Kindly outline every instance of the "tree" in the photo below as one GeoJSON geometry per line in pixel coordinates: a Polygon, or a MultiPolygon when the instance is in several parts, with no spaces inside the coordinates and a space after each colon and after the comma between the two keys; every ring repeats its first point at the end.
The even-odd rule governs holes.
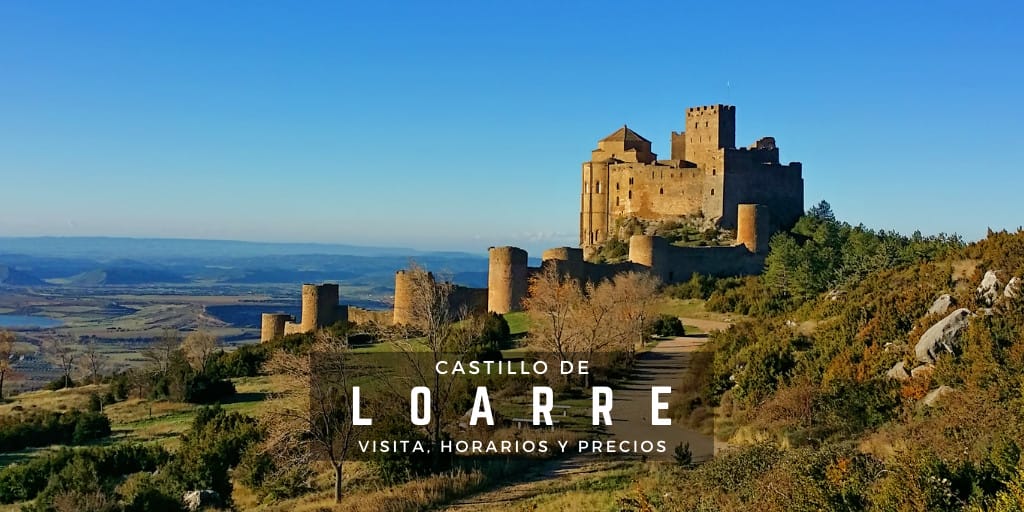
{"type": "Polygon", "coordinates": [[[15,376],[16,372],[13,365],[14,359],[17,355],[15,348],[16,339],[13,333],[4,330],[0,332],[0,402],[3,402],[3,387],[6,380],[15,376]]]}
{"type": "Polygon", "coordinates": [[[772,237],[770,244],[770,251],[766,259],[766,267],[764,278],[769,287],[784,296],[793,296],[801,294],[796,284],[799,280],[797,275],[800,271],[801,257],[800,247],[792,237],[785,233],[779,233],[772,237]]]}
{"type": "Polygon", "coordinates": [[[108,360],[107,356],[99,350],[99,346],[96,340],[92,339],[84,343],[84,348],[81,355],[82,367],[85,372],[87,381],[91,383],[98,383],[106,369],[108,360]]]}
{"type": "Polygon", "coordinates": [[[197,330],[187,335],[182,343],[181,348],[185,357],[193,369],[200,373],[205,374],[208,364],[215,352],[219,349],[220,343],[218,339],[210,332],[202,330],[197,330]]]}
{"type": "Polygon", "coordinates": [[[638,347],[643,347],[645,343],[645,332],[650,320],[654,315],[654,306],[660,281],[657,277],[649,273],[633,272],[627,272],[615,276],[612,281],[619,300],[619,306],[623,320],[636,339],[638,347]]]}
{"type": "MultiPolygon", "coordinates": [[[[578,303],[572,314],[579,336],[578,358],[590,362],[594,362],[594,355],[604,351],[613,350],[631,345],[626,339],[628,334],[632,334],[627,324],[622,318],[620,309],[623,305],[616,286],[610,281],[605,280],[597,284],[590,282],[586,283],[584,296],[578,303]]],[[[587,373],[585,386],[590,386],[591,373],[587,373]]]]}
{"type": "Polygon", "coordinates": [[[530,278],[529,295],[523,302],[531,323],[531,328],[528,335],[529,343],[538,349],[552,353],[562,360],[568,360],[571,354],[578,352],[580,335],[574,312],[583,300],[582,292],[577,281],[565,277],[552,266],[548,266],[530,278]]]}
{"type": "Polygon", "coordinates": [[[360,428],[353,424],[352,381],[361,371],[354,363],[348,348],[342,341],[321,330],[308,354],[296,354],[283,351],[277,352],[267,364],[268,371],[281,376],[286,382],[272,408],[265,417],[267,439],[264,445],[264,452],[272,456],[279,467],[292,468],[308,466],[315,459],[322,458],[331,464],[335,477],[334,496],[336,503],[342,499],[343,466],[350,449],[356,444],[360,428]]]}
{"type": "Polygon", "coordinates": [[[44,353],[46,357],[50,362],[58,367],[62,373],[65,387],[70,387],[72,383],[71,375],[74,369],[79,353],[76,341],[71,335],[55,335],[44,340],[42,347],[44,353]]]}
{"type": "Polygon", "coordinates": [[[150,346],[142,352],[142,356],[151,363],[151,371],[161,376],[166,374],[171,364],[174,352],[181,346],[182,342],[180,335],[176,330],[170,329],[165,329],[160,336],[158,336],[150,346]]]}
{"type": "Polygon", "coordinates": [[[452,417],[452,404],[457,379],[442,375],[435,370],[438,360],[464,360],[480,337],[483,322],[481,318],[468,315],[467,309],[453,304],[452,299],[456,286],[449,280],[436,280],[433,274],[412,261],[406,272],[410,302],[408,309],[410,324],[398,327],[390,336],[409,367],[402,382],[412,381],[412,386],[427,386],[431,393],[431,422],[426,426],[433,446],[431,451],[433,468],[438,470],[442,432],[452,417]],[[409,341],[416,337],[422,338],[422,344],[409,341]],[[426,358],[419,348],[417,344],[426,348],[426,358]]]}

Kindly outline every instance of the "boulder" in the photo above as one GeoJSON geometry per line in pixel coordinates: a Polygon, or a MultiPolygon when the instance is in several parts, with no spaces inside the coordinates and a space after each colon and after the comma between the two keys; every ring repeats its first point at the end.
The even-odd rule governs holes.
{"type": "Polygon", "coordinates": [[[886,372],[886,376],[892,379],[901,381],[910,379],[911,375],[906,369],[903,361],[901,361],[896,363],[893,367],[886,372]]]}
{"type": "Polygon", "coordinates": [[[187,511],[194,512],[211,507],[219,507],[223,505],[221,498],[217,492],[212,490],[197,490],[187,492],[183,495],[182,500],[187,511]]]}
{"type": "Polygon", "coordinates": [[[965,308],[961,308],[954,311],[931,327],[922,335],[915,347],[915,355],[918,361],[925,363],[933,363],[940,352],[952,352],[958,343],[961,330],[968,325],[971,312],[965,308]]]}
{"type": "Polygon", "coordinates": [[[988,270],[984,276],[982,281],[977,290],[978,295],[981,301],[988,306],[992,306],[999,297],[1002,286],[996,271],[988,270]]]}
{"type": "Polygon", "coordinates": [[[930,376],[934,369],[934,367],[930,364],[925,364],[914,367],[910,372],[911,378],[917,379],[930,376]]]}
{"type": "Polygon", "coordinates": [[[944,315],[948,313],[949,309],[953,304],[953,297],[949,294],[942,294],[935,301],[929,309],[927,314],[939,314],[944,315]]]}
{"type": "Polygon", "coordinates": [[[1013,277],[1007,284],[1002,295],[1006,298],[1016,298],[1020,296],[1021,285],[1021,281],[1020,277],[1013,277]]]}
{"type": "Polygon", "coordinates": [[[935,405],[940,398],[954,391],[954,389],[944,385],[942,385],[926,394],[919,404],[930,407],[935,405]]]}

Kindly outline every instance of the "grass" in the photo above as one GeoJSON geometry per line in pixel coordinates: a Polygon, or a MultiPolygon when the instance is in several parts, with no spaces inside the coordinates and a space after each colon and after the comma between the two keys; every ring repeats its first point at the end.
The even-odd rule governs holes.
{"type": "Polygon", "coordinates": [[[509,326],[512,335],[521,335],[526,333],[529,329],[529,319],[526,312],[512,312],[504,314],[504,317],[509,326]]]}
{"type": "Polygon", "coordinates": [[[697,299],[683,299],[665,298],[656,306],[656,313],[675,316],[685,318],[690,318],[726,322],[730,322],[742,318],[742,315],[709,311],[705,309],[705,301],[697,299]]]}

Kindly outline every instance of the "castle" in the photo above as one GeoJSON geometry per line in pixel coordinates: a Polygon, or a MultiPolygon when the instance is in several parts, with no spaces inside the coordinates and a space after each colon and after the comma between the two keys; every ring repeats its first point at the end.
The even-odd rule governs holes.
{"type": "MultiPolygon", "coordinates": [[[[735,106],[713,105],[687,108],[684,131],[671,133],[671,160],[658,160],[649,141],[625,126],[599,141],[589,161],[582,163],[582,182],[579,248],[561,247],[543,251],[540,267],[529,267],[527,251],[514,247],[490,247],[488,285],[485,289],[456,287],[449,302],[473,312],[489,311],[502,314],[521,309],[531,275],[548,266],[580,282],[602,280],[627,271],[651,272],[665,283],[685,281],[695,273],[721,276],[758,274],[763,268],[771,234],[791,227],[803,213],[802,165],[798,162],[781,165],[774,137],[763,137],[747,148],[735,148],[735,106]],[[586,261],[600,246],[614,236],[617,220],[633,218],[648,221],[663,221],[698,216],[722,228],[736,231],[736,245],[711,247],[682,247],[656,236],[635,233],[629,239],[628,260],[620,263],[603,264],[586,261]]],[[[396,275],[393,311],[369,311],[338,304],[338,284],[303,285],[301,322],[285,314],[263,314],[261,337],[263,341],[298,332],[307,332],[343,321],[404,324],[410,322],[409,276],[401,269],[396,275]]]]}
{"type": "Polygon", "coordinates": [[[747,148],[735,148],[736,109],[728,104],[687,108],[685,116],[685,131],[671,133],[671,159],[659,161],[651,149],[651,142],[625,126],[599,141],[589,161],[582,163],[582,187],[580,215],[580,245],[588,255],[613,234],[616,219],[632,217],[645,220],[664,220],[686,216],[703,217],[726,229],[737,229],[739,204],[759,204],[766,207],[772,218],[766,219],[772,231],[791,227],[803,212],[803,190],[802,165],[796,161],[784,166],[779,160],[779,151],[773,137],[763,137],[747,148]]]}

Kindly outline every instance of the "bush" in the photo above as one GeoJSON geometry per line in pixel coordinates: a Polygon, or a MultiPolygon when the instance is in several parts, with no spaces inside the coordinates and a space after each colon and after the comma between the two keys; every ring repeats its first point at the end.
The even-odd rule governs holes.
{"type": "Polygon", "coordinates": [[[661,315],[653,321],[649,327],[649,335],[664,337],[676,337],[685,335],[685,329],[679,318],[671,315],[661,315]]]}
{"type": "Polygon", "coordinates": [[[25,448],[58,444],[81,444],[110,435],[110,426],[109,419],[101,413],[75,410],[67,413],[48,411],[37,411],[19,415],[11,415],[0,418],[0,452],[18,451],[25,448]]]}

